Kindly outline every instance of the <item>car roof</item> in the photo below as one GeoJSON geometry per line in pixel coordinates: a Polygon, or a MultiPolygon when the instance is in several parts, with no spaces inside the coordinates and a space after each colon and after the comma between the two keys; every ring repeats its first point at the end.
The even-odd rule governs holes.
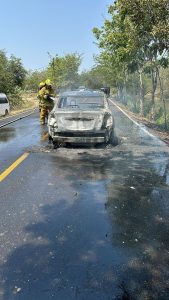
{"type": "Polygon", "coordinates": [[[98,91],[84,90],[86,91],[80,91],[74,90],[76,91],[69,91],[61,93],[60,96],[62,97],[66,96],[64,97],[79,97],[77,96],[82,97],[100,97],[100,96],[104,97],[104,94],[102,92],[98,91]]]}

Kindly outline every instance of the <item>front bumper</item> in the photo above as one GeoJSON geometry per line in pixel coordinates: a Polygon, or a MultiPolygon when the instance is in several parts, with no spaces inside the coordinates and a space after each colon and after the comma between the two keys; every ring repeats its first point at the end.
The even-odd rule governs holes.
{"type": "Polygon", "coordinates": [[[104,143],[105,141],[105,130],[99,130],[101,131],[93,132],[50,132],[50,134],[54,142],[66,143],[83,144],[89,144],[104,143]]]}

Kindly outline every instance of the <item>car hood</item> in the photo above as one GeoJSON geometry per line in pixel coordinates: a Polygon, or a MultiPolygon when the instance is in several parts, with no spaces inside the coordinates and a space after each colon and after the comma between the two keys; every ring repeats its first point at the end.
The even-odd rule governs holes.
{"type": "MultiPolygon", "coordinates": [[[[91,131],[100,130],[102,126],[105,113],[105,110],[100,110],[98,111],[68,111],[57,111],[53,112],[54,117],[57,123],[57,130],[60,131],[91,131]]],[[[52,125],[52,118],[49,118],[49,123],[48,121],[49,126],[52,125]]]]}

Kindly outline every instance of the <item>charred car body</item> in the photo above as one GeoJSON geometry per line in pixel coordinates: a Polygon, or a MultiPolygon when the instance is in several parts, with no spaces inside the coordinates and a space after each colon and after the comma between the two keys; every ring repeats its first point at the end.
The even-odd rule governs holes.
{"type": "Polygon", "coordinates": [[[49,116],[48,122],[49,136],[55,146],[56,146],[60,143],[91,144],[104,143],[112,142],[114,138],[114,120],[107,100],[105,95],[101,92],[95,91],[77,91],[65,92],[60,94],[58,102],[55,105],[49,116]]]}

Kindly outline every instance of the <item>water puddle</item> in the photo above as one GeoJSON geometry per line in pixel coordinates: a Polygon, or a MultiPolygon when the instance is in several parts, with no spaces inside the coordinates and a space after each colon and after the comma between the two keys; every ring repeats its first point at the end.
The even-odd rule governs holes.
{"type": "Polygon", "coordinates": [[[8,128],[1,128],[0,131],[0,144],[1,142],[4,143],[16,137],[16,132],[15,128],[11,127],[6,127],[8,128]]]}

